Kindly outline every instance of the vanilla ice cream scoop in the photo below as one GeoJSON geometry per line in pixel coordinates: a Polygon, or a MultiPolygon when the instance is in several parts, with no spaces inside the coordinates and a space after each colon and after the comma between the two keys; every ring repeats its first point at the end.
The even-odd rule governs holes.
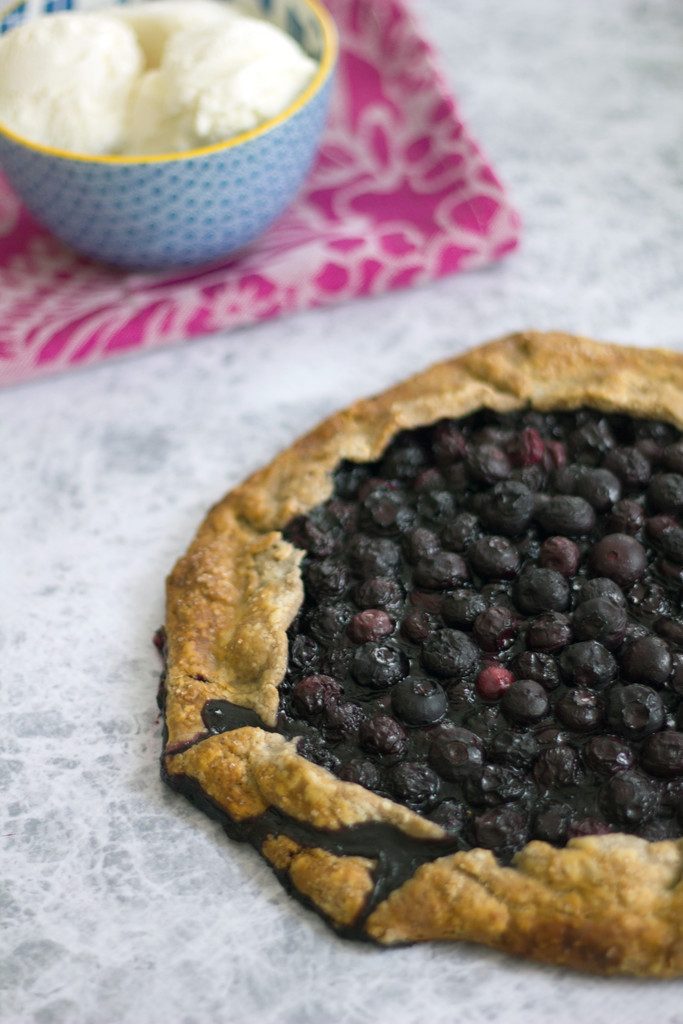
{"type": "Polygon", "coordinates": [[[10,130],[34,142],[66,150],[92,154],[112,153],[121,150],[127,129],[131,92],[144,67],[143,55],[133,30],[120,20],[105,14],[64,12],[26,22],[0,37],[0,121],[10,130]]]}
{"type": "Polygon", "coordinates": [[[143,154],[190,149],[222,141],[250,129],[275,116],[291,103],[313,76],[315,64],[290,37],[268,22],[236,15],[230,20],[171,34],[164,49],[159,68],[146,73],[134,89],[125,148],[127,152],[143,154]]]}

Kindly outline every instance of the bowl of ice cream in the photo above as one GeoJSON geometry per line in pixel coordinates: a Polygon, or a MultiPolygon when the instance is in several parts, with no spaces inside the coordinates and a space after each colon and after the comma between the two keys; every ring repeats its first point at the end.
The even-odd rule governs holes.
{"type": "Polygon", "coordinates": [[[0,169],[33,215],[63,241],[85,255],[115,265],[148,269],[201,264],[238,251],[264,231],[294,198],[311,167],[325,124],[337,55],[336,33],[330,16],[317,0],[241,0],[238,8],[228,0],[154,0],[111,7],[88,0],[72,0],[72,12],[54,13],[55,0],[39,0],[38,4],[19,3],[0,11],[0,169]]]}

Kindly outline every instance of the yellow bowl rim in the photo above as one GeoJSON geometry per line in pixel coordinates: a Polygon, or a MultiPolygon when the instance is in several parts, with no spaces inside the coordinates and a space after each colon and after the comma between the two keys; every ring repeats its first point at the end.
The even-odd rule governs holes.
{"type": "MultiPolygon", "coordinates": [[[[144,155],[96,155],[73,152],[33,142],[12,131],[0,123],[0,135],[23,147],[44,155],[77,162],[124,166],[182,161],[230,149],[259,137],[290,118],[305,106],[327,80],[336,63],[338,52],[338,35],[331,15],[319,0],[301,0],[318,19],[323,35],[323,52],[316,72],[306,88],[294,101],[279,114],[254,128],[239,134],[223,142],[180,152],[144,155]]],[[[4,19],[15,9],[21,6],[26,0],[16,0],[11,5],[0,11],[0,19],[4,19]]]]}

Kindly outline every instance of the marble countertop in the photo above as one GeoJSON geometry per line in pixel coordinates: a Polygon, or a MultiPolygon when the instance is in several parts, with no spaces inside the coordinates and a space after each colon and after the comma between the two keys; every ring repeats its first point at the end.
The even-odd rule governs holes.
{"type": "Polygon", "coordinates": [[[158,774],[160,731],[154,700],[158,665],[149,640],[163,613],[163,578],[211,501],[329,411],[463,347],[521,326],[558,327],[625,342],[683,347],[683,12],[676,0],[607,0],[599,4],[544,0],[416,0],[469,120],[513,194],[525,222],[524,246],[502,265],[414,291],[300,316],[12,390],[0,394],[0,677],[2,684],[0,760],[0,1021],[7,1024],[392,1024],[574,1021],[631,1024],[650,1019],[655,997],[658,1024],[683,1023],[682,985],[598,980],[518,962],[476,947],[432,945],[387,951],[342,942],[287,896],[255,853],[227,840],[216,825],[161,785],[158,774]]]}

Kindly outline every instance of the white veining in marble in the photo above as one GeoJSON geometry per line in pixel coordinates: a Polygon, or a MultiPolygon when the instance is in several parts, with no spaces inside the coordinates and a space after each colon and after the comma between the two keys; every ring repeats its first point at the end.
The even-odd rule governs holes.
{"type": "Polygon", "coordinates": [[[651,1019],[654,997],[658,1024],[683,1023],[682,985],[598,980],[513,961],[481,949],[430,945],[386,952],[343,942],[287,897],[254,852],[228,841],[208,819],[165,789],[157,778],[160,731],[154,703],[158,667],[149,636],[162,617],[162,579],[212,500],[330,410],[465,346],[519,326],[559,327],[624,341],[683,346],[683,10],[677,0],[604,0],[600,4],[545,0],[416,0],[460,97],[463,110],[511,189],[526,225],[523,248],[503,265],[416,291],[306,315],[0,393],[0,792],[0,1019],[3,1024],[445,1024],[544,1024],[548,1021],[635,1024],[651,1019]]]}

